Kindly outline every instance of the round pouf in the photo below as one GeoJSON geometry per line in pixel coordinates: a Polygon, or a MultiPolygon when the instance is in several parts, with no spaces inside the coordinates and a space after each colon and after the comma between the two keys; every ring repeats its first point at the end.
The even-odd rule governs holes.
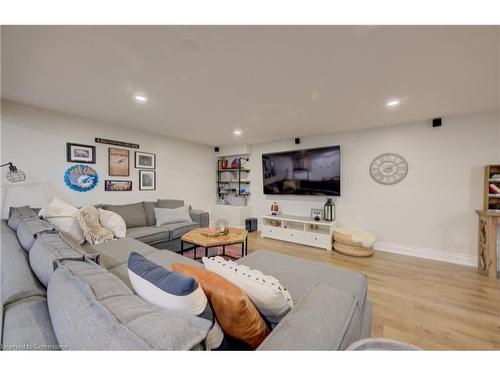
{"type": "Polygon", "coordinates": [[[334,249],[340,253],[351,256],[360,257],[367,257],[373,255],[373,244],[375,243],[376,239],[375,235],[367,231],[354,228],[337,228],[333,230],[334,238],[334,249]]]}

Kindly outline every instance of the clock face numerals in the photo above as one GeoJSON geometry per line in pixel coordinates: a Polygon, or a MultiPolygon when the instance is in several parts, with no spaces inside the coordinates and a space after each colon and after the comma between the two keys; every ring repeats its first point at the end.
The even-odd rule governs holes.
{"type": "Polygon", "coordinates": [[[387,185],[396,184],[405,178],[408,172],[408,165],[405,159],[400,155],[393,153],[386,153],[378,156],[373,160],[370,166],[370,173],[372,177],[376,182],[387,185]]]}

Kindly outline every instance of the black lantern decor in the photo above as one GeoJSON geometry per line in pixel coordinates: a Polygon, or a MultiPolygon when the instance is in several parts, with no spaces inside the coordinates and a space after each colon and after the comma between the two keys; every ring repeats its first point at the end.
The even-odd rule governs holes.
{"type": "Polygon", "coordinates": [[[332,200],[331,198],[328,198],[324,206],[323,215],[323,219],[326,221],[331,221],[335,220],[335,205],[332,200]]]}

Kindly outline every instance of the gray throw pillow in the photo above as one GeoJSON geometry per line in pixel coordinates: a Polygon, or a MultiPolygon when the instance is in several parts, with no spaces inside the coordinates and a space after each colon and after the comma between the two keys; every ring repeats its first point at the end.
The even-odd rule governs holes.
{"type": "Polygon", "coordinates": [[[28,206],[23,206],[19,207],[10,207],[9,212],[8,226],[15,231],[17,231],[18,227],[21,223],[23,219],[31,217],[38,217],[37,213],[32,209],[28,206]]]}
{"type": "Polygon", "coordinates": [[[147,226],[152,226],[156,225],[156,219],[154,211],[154,208],[158,206],[156,201],[149,202],[145,201],[142,203],[144,204],[144,208],[146,212],[147,226]]]}
{"type": "Polygon", "coordinates": [[[189,206],[183,206],[178,208],[173,209],[163,208],[159,208],[155,207],[154,209],[156,220],[156,227],[166,224],[178,223],[182,222],[191,223],[192,221],[189,211],[189,206]]]}

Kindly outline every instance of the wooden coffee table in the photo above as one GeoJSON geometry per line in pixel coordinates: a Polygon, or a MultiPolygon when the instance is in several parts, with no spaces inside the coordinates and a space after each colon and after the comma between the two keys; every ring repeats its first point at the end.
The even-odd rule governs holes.
{"type": "Polygon", "coordinates": [[[235,227],[229,227],[229,231],[226,235],[215,237],[208,236],[203,233],[206,228],[194,228],[181,237],[181,249],[180,254],[182,255],[184,251],[194,249],[193,259],[198,259],[196,256],[196,251],[198,247],[204,248],[205,252],[204,256],[207,257],[209,248],[218,247],[222,246],[223,250],[222,255],[232,258],[234,257],[225,254],[225,247],[229,245],[241,244],[242,252],[242,257],[246,255],[248,243],[247,237],[248,233],[246,230],[235,227]],[[184,247],[184,243],[192,244],[193,248],[185,249],[184,247]]]}

